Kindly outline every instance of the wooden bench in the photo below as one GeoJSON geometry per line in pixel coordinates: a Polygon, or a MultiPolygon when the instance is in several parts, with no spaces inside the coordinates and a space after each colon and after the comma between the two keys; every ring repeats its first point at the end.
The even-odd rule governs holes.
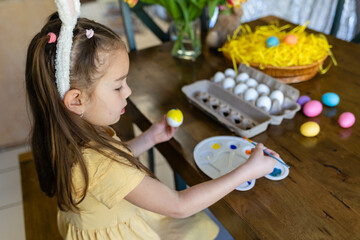
{"type": "Polygon", "coordinates": [[[24,215],[26,238],[28,240],[60,240],[62,239],[58,231],[57,224],[57,203],[55,197],[51,198],[47,197],[44,192],[41,191],[32,154],[31,151],[23,154],[19,155],[19,162],[21,173],[22,192],[24,215]]]}

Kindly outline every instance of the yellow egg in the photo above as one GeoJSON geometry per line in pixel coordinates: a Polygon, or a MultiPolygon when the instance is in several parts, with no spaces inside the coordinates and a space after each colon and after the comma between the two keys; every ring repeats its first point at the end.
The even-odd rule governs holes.
{"type": "Polygon", "coordinates": [[[301,125],[300,130],[301,134],[307,137],[313,137],[317,135],[320,131],[320,127],[318,123],[311,121],[310,121],[301,125]]]}
{"type": "Polygon", "coordinates": [[[179,109],[175,108],[168,111],[167,116],[167,121],[170,126],[174,127],[178,127],[182,124],[183,120],[183,115],[181,111],[179,109]]]}

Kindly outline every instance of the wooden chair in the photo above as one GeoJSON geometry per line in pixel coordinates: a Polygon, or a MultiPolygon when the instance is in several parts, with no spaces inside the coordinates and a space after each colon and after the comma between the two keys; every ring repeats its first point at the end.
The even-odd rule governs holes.
{"type": "MultiPolygon", "coordinates": [[[[164,32],[151,18],[144,10],[144,7],[149,5],[143,3],[139,1],[134,7],[130,9],[127,3],[124,2],[124,0],[119,0],[120,7],[125,28],[126,35],[128,42],[130,51],[136,51],[136,46],[133,27],[132,28],[131,12],[134,12],[139,19],[163,42],[166,42],[170,40],[170,36],[169,32],[164,32]]],[[[186,184],[182,178],[178,174],[174,172],[175,188],[180,191],[186,189],[186,184]]],[[[155,172],[154,156],[154,152],[153,148],[148,151],[149,165],[149,169],[153,172],[155,172]]]]}
{"type": "Polygon", "coordinates": [[[345,0],[338,0],[337,5],[335,11],[334,19],[332,25],[330,32],[330,34],[336,36],[337,33],[340,27],[341,16],[343,11],[345,0]]]}
{"type": "MultiPolygon", "coordinates": [[[[132,10],[149,29],[163,42],[169,41],[170,37],[169,33],[164,33],[162,29],[158,26],[144,10],[143,7],[147,5],[139,1],[132,10]]],[[[136,46],[133,27],[132,26],[131,12],[128,4],[123,1],[125,0],[119,0],[120,7],[125,28],[126,35],[130,51],[136,50],[136,46]]],[[[155,172],[154,155],[154,150],[150,149],[148,152],[149,164],[149,169],[153,172],[155,172]]]]}
{"type": "Polygon", "coordinates": [[[352,42],[360,44],[360,32],[350,41],[352,42]]]}
{"type": "MultiPolygon", "coordinates": [[[[345,0],[338,0],[336,8],[333,22],[332,27],[330,31],[330,34],[336,36],[337,33],[340,27],[341,18],[342,14],[344,8],[345,0]]],[[[357,33],[353,39],[350,41],[353,42],[360,44],[360,33],[357,33]]]]}
{"type": "Polygon", "coordinates": [[[136,50],[136,45],[134,35],[133,24],[132,26],[131,12],[134,12],[141,21],[163,42],[166,42],[170,40],[170,36],[169,32],[164,32],[152,19],[144,10],[144,7],[149,5],[150,4],[145,4],[139,1],[134,7],[130,9],[127,3],[124,2],[124,0],[119,0],[120,7],[125,28],[126,35],[128,42],[130,51],[136,50]]]}
{"type": "MultiPolygon", "coordinates": [[[[133,27],[132,28],[131,12],[134,12],[139,19],[163,42],[166,42],[170,40],[170,35],[169,31],[165,32],[160,28],[144,10],[144,7],[148,6],[151,4],[146,4],[139,1],[134,7],[130,9],[127,3],[124,2],[124,0],[119,0],[120,7],[125,28],[126,35],[128,42],[130,51],[136,50],[136,46],[133,27]]],[[[208,19],[207,8],[204,8],[201,17],[200,15],[201,21],[201,28],[202,32],[206,32],[208,29],[208,19]]]]}
{"type": "Polygon", "coordinates": [[[19,155],[19,162],[21,175],[22,192],[26,240],[46,240],[50,239],[55,240],[60,240],[62,239],[58,231],[57,224],[57,203],[56,198],[48,198],[40,188],[39,182],[37,176],[34,160],[31,152],[27,152],[19,155]]]}

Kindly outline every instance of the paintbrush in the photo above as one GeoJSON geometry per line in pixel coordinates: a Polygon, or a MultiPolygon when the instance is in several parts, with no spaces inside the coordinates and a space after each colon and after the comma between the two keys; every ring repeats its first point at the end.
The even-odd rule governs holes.
{"type": "MultiPolygon", "coordinates": [[[[264,148],[263,151],[263,152],[267,154],[269,156],[273,158],[278,161],[278,162],[282,164],[288,168],[290,168],[289,166],[279,159],[274,156],[270,153],[265,150],[264,148]]],[[[256,143],[244,136],[243,139],[245,139],[255,146],[258,144],[256,143]]]]}

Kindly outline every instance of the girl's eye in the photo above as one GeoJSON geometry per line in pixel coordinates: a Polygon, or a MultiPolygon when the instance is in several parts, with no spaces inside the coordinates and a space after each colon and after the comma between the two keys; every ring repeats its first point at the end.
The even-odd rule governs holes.
{"type": "Polygon", "coordinates": [[[122,85],[121,87],[115,89],[116,91],[120,91],[122,89],[122,85]]]}

